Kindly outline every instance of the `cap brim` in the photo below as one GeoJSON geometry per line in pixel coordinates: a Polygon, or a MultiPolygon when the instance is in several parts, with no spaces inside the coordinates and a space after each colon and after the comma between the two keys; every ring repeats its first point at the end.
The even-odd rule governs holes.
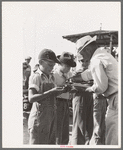
{"type": "Polygon", "coordinates": [[[60,62],[57,58],[55,59],[50,59],[44,58],[41,60],[46,60],[50,62],[54,62],[60,64],[60,62]]]}

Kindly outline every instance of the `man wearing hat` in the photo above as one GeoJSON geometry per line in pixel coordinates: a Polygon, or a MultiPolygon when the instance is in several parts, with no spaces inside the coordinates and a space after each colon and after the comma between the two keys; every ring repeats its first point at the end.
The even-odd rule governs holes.
{"type": "Polygon", "coordinates": [[[28,68],[28,72],[29,70],[31,74],[31,66],[29,64],[32,58],[33,57],[28,56],[26,58],[25,56],[25,61],[28,66],[27,70],[28,68]]]}
{"type": "Polygon", "coordinates": [[[57,96],[63,92],[64,90],[63,88],[55,87],[55,84],[53,74],[50,72],[52,71],[55,64],[56,63],[60,63],[56,57],[55,53],[52,50],[48,49],[43,49],[39,54],[38,58],[39,62],[39,64],[38,68],[31,76],[29,80],[29,102],[33,104],[32,107],[29,117],[28,122],[28,127],[30,135],[30,144],[56,144],[56,131],[55,116],[56,100],[56,96],[57,96]]]}
{"type": "MultiPolygon", "coordinates": [[[[58,144],[65,144],[67,145],[69,141],[69,109],[68,102],[70,98],[70,94],[71,93],[67,92],[62,94],[58,96],[57,97],[57,132],[58,140],[58,144]]],[[[56,57],[59,59],[60,63],[56,69],[54,71],[55,83],[58,87],[61,86],[61,87],[65,85],[66,84],[66,80],[72,76],[72,73],[70,71],[71,67],[75,67],[76,65],[76,61],[75,63],[74,58],[73,54],[72,54],[68,52],[64,52],[60,55],[56,57]]]]}
{"type": "MultiPolygon", "coordinates": [[[[85,36],[77,41],[76,44],[79,55],[83,57],[85,59],[89,59],[90,61],[90,70],[92,77],[93,81],[94,79],[94,84],[90,87],[85,90],[91,92],[95,93],[96,97],[98,98],[102,95],[106,98],[108,103],[108,107],[106,117],[106,125],[105,144],[108,145],[117,145],[118,143],[118,64],[114,57],[109,53],[105,50],[101,50],[101,49],[97,47],[96,40],[97,37],[95,36],[96,37],[85,36]]],[[[88,74],[83,72],[82,74],[78,76],[74,76],[73,79],[74,80],[79,82],[81,80],[87,81],[88,79],[88,74]]]]}
{"type": "MultiPolygon", "coordinates": [[[[92,118],[87,118],[86,122],[87,122],[86,124],[87,128],[90,124],[89,130],[90,128],[90,131],[86,133],[89,133],[84,135],[86,135],[85,138],[86,139],[85,141],[86,143],[84,144],[87,144],[87,141],[89,141],[88,143],[91,145],[104,145],[105,143],[105,117],[107,104],[106,99],[103,95],[101,95],[98,97],[97,97],[94,92],[93,94],[91,92],[91,96],[92,94],[93,98],[94,99],[90,98],[86,100],[85,98],[83,102],[86,102],[83,104],[87,104],[84,106],[83,107],[83,112],[84,112],[86,107],[90,106],[90,110],[92,107],[92,112],[89,110],[86,111],[86,117],[88,113],[89,114],[91,115],[88,115],[93,117],[93,125],[91,124],[92,122],[91,123],[92,118]],[[88,122],[89,124],[89,125],[87,124],[88,122]],[[92,129],[94,130],[91,130],[92,129]],[[88,135],[90,136],[87,136],[88,135]],[[90,138],[87,138],[88,137],[90,138]]],[[[90,61],[87,59],[83,59],[82,55],[78,54],[78,60],[82,65],[83,63],[83,68],[87,63],[87,66],[89,66],[88,62],[90,61]]],[[[89,67],[88,70],[86,66],[86,72],[85,70],[83,74],[85,74],[87,79],[90,80],[92,79],[92,76],[89,67]]],[[[83,96],[87,94],[86,93],[85,91],[84,93],[82,93],[83,96]]],[[[84,121],[85,116],[82,117],[83,121],[84,121]]],[[[73,142],[75,141],[74,139],[76,138],[73,138],[73,142]]],[[[90,93],[87,93],[88,96],[89,94],[90,93]]],[[[74,135],[74,132],[73,133],[74,135]]]]}

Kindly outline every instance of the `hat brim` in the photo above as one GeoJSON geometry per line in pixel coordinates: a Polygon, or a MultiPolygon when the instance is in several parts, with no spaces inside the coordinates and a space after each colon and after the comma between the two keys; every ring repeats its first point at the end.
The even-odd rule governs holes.
{"type": "Polygon", "coordinates": [[[56,63],[60,64],[60,62],[57,58],[53,61],[56,63]]]}
{"type": "Polygon", "coordinates": [[[66,59],[62,60],[60,58],[61,55],[58,55],[57,57],[60,63],[66,64],[67,65],[71,67],[76,67],[76,62],[74,62],[74,61],[70,59],[66,59]]]}
{"type": "Polygon", "coordinates": [[[81,50],[82,52],[84,48],[91,43],[96,41],[97,37],[98,36],[94,36],[91,40],[84,45],[79,52],[80,54],[81,52],[81,50]]]}
{"type": "Polygon", "coordinates": [[[43,58],[40,60],[47,60],[47,61],[56,63],[60,64],[60,62],[57,58],[51,59],[43,58]]]}

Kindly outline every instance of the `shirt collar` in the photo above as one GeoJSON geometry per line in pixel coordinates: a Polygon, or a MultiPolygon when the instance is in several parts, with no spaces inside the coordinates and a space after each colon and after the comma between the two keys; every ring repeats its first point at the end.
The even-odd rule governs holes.
{"type": "Polygon", "coordinates": [[[68,73],[65,73],[61,72],[61,71],[58,67],[57,71],[60,76],[63,76],[63,73],[65,77],[68,77],[68,73]]]}
{"type": "Polygon", "coordinates": [[[95,52],[93,54],[91,60],[98,54],[103,53],[105,52],[100,48],[97,48],[95,52]]]}
{"type": "MultiPolygon", "coordinates": [[[[43,75],[47,78],[48,78],[47,75],[38,68],[38,70],[36,72],[40,74],[40,76],[43,75]]],[[[52,76],[52,73],[50,74],[49,75],[49,80],[52,76]]]]}

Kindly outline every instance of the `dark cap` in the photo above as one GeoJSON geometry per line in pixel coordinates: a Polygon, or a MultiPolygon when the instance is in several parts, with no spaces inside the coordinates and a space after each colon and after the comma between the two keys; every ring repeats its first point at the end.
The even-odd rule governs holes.
{"type": "Polygon", "coordinates": [[[55,54],[52,50],[48,49],[43,49],[39,54],[38,58],[39,60],[43,59],[51,61],[54,61],[56,63],[60,63],[55,54]]]}
{"type": "Polygon", "coordinates": [[[26,59],[24,60],[31,60],[33,58],[29,56],[28,56],[24,58],[26,59]]]}
{"type": "Polygon", "coordinates": [[[71,67],[76,67],[76,62],[74,60],[74,55],[68,52],[63,52],[62,54],[57,56],[58,60],[59,58],[60,63],[63,63],[71,67]]]}

